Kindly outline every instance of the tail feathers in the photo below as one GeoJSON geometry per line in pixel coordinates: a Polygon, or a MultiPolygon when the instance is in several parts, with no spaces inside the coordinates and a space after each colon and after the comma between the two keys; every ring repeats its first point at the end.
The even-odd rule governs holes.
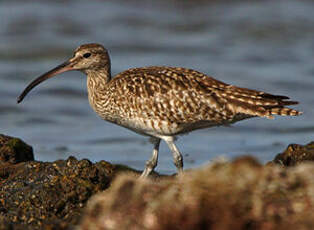
{"type": "Polygon", "coordinates": [[[277,100],[273,100],[273,105],[269,105],[269,100],[264,103],[254,104],[237,100],[235,99],[228,99],[228,108],[236,113],[249,115],[253,116],[264,117],[271,119],[275,118],[274,117],[273,115],[287,116],[297,116],[302,114],[302,112],[289,108],[285,107],[285,106],[298,104],[298,102],[294,101],[277,100]]]}
{"type": "Polygon", "coordinates": [[[302,112],[289,108],[283,107],[279,108],[272,108],[269,110],[269,114],[270,116],[272,115],[289,116],[298,116],[302,114],[302,112]]]}
{"type": "Polygon", "coordinates": [[[284,107],[286,106],[295,105],[299,103],[296,101],[289,100],[289,97],[281,95],[275,95],[264,92],[228,85],[224,89],[214,91],[218,98],[222,98],[225,104],[225,107],[233,114],[241,114],[246,116],[257,117],[265,117],[271,119],[275,117],[272,115],[289,116],[297,116],[302,114],[302,112],[290,108],[284,107]]]}
{"type": "MultiPolygon", "coordinates": [[[[302,114],[302,112],[290,108],[284,107],[286,106],[298,104],[298,102],[296,101],[288,101],[280,99],[278,100],[277,98],[278,104],[279,105],[271,107],[265,106],[264,108],[268,111],[269,115],[270,118],[274,117],[270,115],[290,116],[298,116],[302,114]]],[[[278,96],[281,97],[281,98],[285,97],[285,99],[289,99],[287,97],[283,96],[278,96]]],[[[275,96],[278,98],[279,97],[275,95],[272,96],[275,96]]],[[[271,96],[273,95],[269,95],[271,96]]]]}

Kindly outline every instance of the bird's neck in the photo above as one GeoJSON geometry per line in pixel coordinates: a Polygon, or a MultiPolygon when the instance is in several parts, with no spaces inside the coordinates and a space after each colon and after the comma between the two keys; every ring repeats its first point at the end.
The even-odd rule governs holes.
{"type": "Polygon", "coordinates": [[[85,72],[87,76],[87,83],[88,91],[90,94],[90,91],[96,91],[104,89],[110,81],[111,79],[111,72],[110,67],[103,67],[105,68],[94,70],[86,70],[85,72]]]}
{"type": "Polygon", "coordinates": [[[107,65],[102,68],[96,69],[89,69],[84,71],[88,78],[88,81],[91,81],[96,82],[100,84],[107,84],[111,79],[111,70],[110,65],[107,65]]]}
{"type": "Polygon", "coordinates": [[[111,80],[111,74],[110,67],[108,68],[98,69],[97,71],[93,70],[86,71],[87,77],[87,82],[88,96],[90,104],[95,111],[97,112],[100,108],[104,106],[103,103],[106,103],[107,94],[109,93],[107,89],[108,85],[111,80]]]}

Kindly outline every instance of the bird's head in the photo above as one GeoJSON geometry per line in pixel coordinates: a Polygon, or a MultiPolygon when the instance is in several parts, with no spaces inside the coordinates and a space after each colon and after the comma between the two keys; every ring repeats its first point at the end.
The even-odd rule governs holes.
{"type": "Polygon", "coordinates": [[[78,47],[74,52],[73,57],[49,71],[40,76],[30,83],[25,89],[19,97],[17,101],[19,104],[23,100],[26,95],[36,86],[42,82],[52,77],[64,72],[75,70],[83,72],[86,74],[88,74],[92,72],[96,72],[102,70],[107,70],[110,74],[110,60],[109,55],[107,51],[103,46],[99,44],[92,43],[90,44],[85,44],[78,47]]]}
{"type": "Polygon", "coordinates": [[[88,74],[88,72],[106,68],[110,67],[110,59],[107,51],[102,45],[93,43],[91,44],[85,44],[80,46],[75,50],[74,55],[71,59],[68,60],[72,69],[74,70],[78,70],[88,74]]]}

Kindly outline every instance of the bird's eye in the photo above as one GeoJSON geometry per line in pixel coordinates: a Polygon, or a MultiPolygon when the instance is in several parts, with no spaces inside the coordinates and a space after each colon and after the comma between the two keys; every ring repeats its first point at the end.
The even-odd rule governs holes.
{"type": "Polygon", "coordinates": [[[86,53],[84,54],[83,55],[84,58],[89,58],[91,55],[91,53],[86,53]]]}

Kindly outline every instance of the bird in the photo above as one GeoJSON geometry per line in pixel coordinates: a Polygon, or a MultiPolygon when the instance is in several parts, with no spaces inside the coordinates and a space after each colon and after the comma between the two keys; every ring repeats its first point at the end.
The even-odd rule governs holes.
{"type": "Polygon", "coordinates": [[[42,82],[61,73],[74,70],[84,73],[87,77],[88,100],[94,111],[104,120],[129,129],[139,134],[150,137],[154,147],[151,157],[146,163],[145,167],[140,177],[145,178],[152,173],[157,165],[159,148],[161,140],[165,141],[171,151],[174,163],[179,174],[183,171],[183,157],[175,143],[177,137],[195,130],[217,126],[229,125],[242,120],[257,117],[262,117],[273,119],[274,115],[289,116],[297,116],[303,113],[285,106],[298,104],[298,102],[290,100],[287,96],[277,95],[255,90],[239,87],[219,81],[208,75],[192,69],[179,67],[159,66],[153,66],[134,68],[129,69],[117,74],[113,77],[111,73],[111,61],[108,51],[102,44],[91,43],[81,45],[75,49],[73,57],[35,79],[26,87],[17,100],[19,104],[33,88],[42,82]]]}

